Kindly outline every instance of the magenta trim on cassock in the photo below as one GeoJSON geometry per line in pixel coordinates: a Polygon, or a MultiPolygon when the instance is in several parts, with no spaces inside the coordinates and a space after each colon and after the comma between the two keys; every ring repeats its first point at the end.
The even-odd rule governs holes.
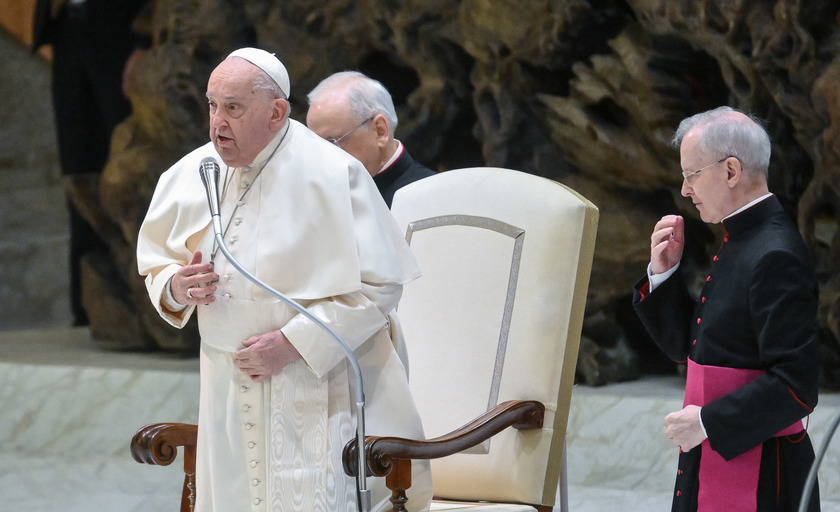
{"type": "MultiPolygon", "coordinates": [[[[701,459],[699,473],[698,512],[718,512],[724,510],[731,512],[756,512],[756,497],[761,457],[761,445],[754,448],[728,461],[712,449],[707,438],[701,445],[701,459]]],[[[763,374],[763,370],[755,370],[731,368],[697,364],[689,358],[684,406],[689,405],[702,406],[748,384],[763,374]]],[[[775,435],[776,437],[792,435],[802,432],[803,428],[800,420],[775,435]]]]}

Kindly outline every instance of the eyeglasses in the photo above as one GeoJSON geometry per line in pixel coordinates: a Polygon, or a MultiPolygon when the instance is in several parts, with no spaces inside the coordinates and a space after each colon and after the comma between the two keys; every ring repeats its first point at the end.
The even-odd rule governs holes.
{"type": "Polygon", "coordinates": [[[337,138],[327,138],[326,140],[331,143],[335,145],[340,147],[340,142],[356,130],[374,119],[374,117],[370,117],[359,124],[341,136],[337,138]]]}
{"type": "Polygon", "coordinates": [[[724,157],[717,161],[707,165],[699,169],[689,172],[682,171],[681,173],[683,176],[685,181],[687,181],[693,176],[699,173],[703,170],[710,167],[721,163],[731,157],[731,155],[724,157]]]}

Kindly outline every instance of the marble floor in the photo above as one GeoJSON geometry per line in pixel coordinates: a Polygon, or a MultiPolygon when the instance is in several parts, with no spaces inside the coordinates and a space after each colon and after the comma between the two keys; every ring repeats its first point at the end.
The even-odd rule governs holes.
{"type": "MultiPolygon", "coordinates": [[[[177,461],[169,467],[147,466],[132,461],[127,447],[135,430],[144,424],[161,421],[196,422],[198,383],[197,360],[158,353],[104,353],[93,347],[86,329],[53,328],[33,330],[0,332],[0,426],[0,510],[20,512],[62,511],[67,512],[136,512],[177,510],[183,471],[177,461]]],[[[661,437],[663,416],[681,404],[682,385],[678,377],[652,378],[597,388],[579,387],[574,390],[568,430],[568,499],[570,512],[638,511],[668,512],[676,453],[661,437]]],[[[830,446],[820,469],[823,511],[840,512],[840,446],[830,446]]],[[[816,446],[820,446],[832,421],[840,409],[840,395],[826,394],[811,419],[809,428],[816,446]]]]}

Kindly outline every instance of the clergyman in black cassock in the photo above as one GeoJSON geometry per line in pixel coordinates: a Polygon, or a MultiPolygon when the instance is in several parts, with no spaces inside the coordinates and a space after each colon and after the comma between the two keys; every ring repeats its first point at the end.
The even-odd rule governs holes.
{"type": "Polygon", "coordinates": [[[337,145],[362,162],[372,177],[387,206],[391,208],[394,195],[398,189],[436,173],[412,158],[401,141],[395,138],[395,131],[399,122],[391,95],[380,82],[356,71],[342,71],[331,75],[320,82],[307,96],[309,104],[306,121],[308,127],[322,137],[337,145]]]}
{"type": "MultiPolygon", "coordinates": [[[[771,141],[757,119],[724,106],[683,120],[672,142],[680,149],[684,180],[681,194],[690,198],[706,223],[722,223],[726,230],[698,299],[691,297],[679,268],[684,242],[684,220],[678,215],[665,216],[656,224],[651,239],[651,262],[647,275],[634,286],[633,307],[654,341],[670,359],[688,364],[685,407],[665,417],[665,435],[680,451],[672,511],[797,511],[807,476],[815,455],[803,419],[814,410],[818,396],[817,282],[811,256],[791,218],[766,186],[771,141]]],[[[808,511],[819,511],[819,492],[815,485],[808,511]]]]}

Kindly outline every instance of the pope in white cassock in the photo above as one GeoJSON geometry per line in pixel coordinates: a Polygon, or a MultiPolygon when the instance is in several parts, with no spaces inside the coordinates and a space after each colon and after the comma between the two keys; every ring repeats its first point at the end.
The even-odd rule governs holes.
{"type": "MultiPolygon", "coordinates": [[[[357,506],[355,481],[342,472],[341,453],[346,442],[355,438],[354,378],[344,352],[327,332],[241,275],[216,248],[204,187],[198,169],[203,157],[222,160],[220,185],[222,226],[227,247],[240,263],[268,285],[300,303],[328,325],[353,349],[363,372],[367,434],[423,438],[422,426],[409,392],[405,370],[393,347],[389,320],[406,284],[420,273],[399,229],[362,163],[289,118],[289,77],[281,62],[263,50],[244,48],[231,53],[212,73],[207,86],[211,142],[188,154],[161,176],[139,235],[137,257],[153,304],[168,323],[181,328],[196,310],[201,337],[196,512],[291,511],[322,512],[355,511],[357,506]]],[[[428,510],[432,490],[428,464],[415,464],[408,505],[411,510],[428,510]]],[[[382,478],[368,480],[374,511],[390,507],[382,478]]]]}

